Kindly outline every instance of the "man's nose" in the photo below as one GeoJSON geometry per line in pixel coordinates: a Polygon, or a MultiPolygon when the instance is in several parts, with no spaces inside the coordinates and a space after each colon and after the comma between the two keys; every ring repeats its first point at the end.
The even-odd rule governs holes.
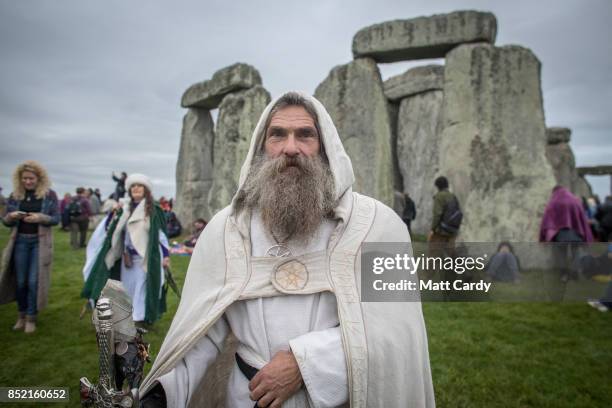
{"type": "Polygon", "coordinates": [[[293,132],[288,135],[283,151],[284,154],[291,157],[296,156],[300,153],[295,136],[293,132]]]}

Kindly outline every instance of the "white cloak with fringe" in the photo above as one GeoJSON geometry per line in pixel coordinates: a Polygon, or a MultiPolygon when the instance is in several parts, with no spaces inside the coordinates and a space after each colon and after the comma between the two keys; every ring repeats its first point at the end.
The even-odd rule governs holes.
{"type": "MultiPolygon", "coordinates": [[[[130,200],[126,199],[123,204],[123,212],[112,238],[112,246],[107,255],[106,260],[109,270],[117,260],[121,258],[126,242],[136,249],[139,254],[132,257],[133,265],[129,268],[121,261],[121,280],[132,301],[133,311],[132,316],[134,321],[143,321],[145,317],[147,262],[146,254],[147,250],[149,229],[149,219],[145,213],[146,200],[142,200],[134,210],[132,215],[130,211],[130,200]],[[123,242],[121,239],[124,228],[126,233],[123,242]]],[[[92,268],[101,250],[107,235],[105,218],[97,226],[90,238],[86,250],[86,260],[83,270],[84,281],[87,281],[92,268]]],[[[169,249],[169,244],[166,235],[160,230],[159,237],[159,243],[160,258],[163,264],[163,252],[162,247],[169,249]]],[[[159,267],[161,272],[160,289],[160,296],[165,281],[163,267],[159,267]]]]}
{"type": "MultiPolygon", "coordinates": [[[[261,256],[269,243],[256,214],[252,216],[245,211],[236,217],[232,204],[215,215],[202,234],[192,256],[178,310],[158,355],[140,390],[142,396],[158,381],[164,386],[170,406],[186,406],[205,371],[217,354],[227,332],[232,330],[239,341],[238,352],[245,361],[259,369],[266,364],[277,350],[292,348],[306,386],[285,403],[284,407],[335,406],[347,401],[351,407],[430,407],[435,405],[430,371],[426,332],[420,302],[360,303],[361,267],[361,243],[366,242],[411,242],[404,223],[390,208],[375,200],[352,192],[353,175],[352,166],[330,117],[322,105],[312,97],[303,95],[315,105],[322,134],[321,139],[334,178],[338,203],[332,220],[324,220],[310,248],[293,248],[293,257],[277,258],[261,256]],[[283,274],[296,265],[305,267],[298,272],[298,283],[287,284],[283,274]]],[[[249,152],[242,168],[239,185],[244,184],[256,151],[260,151],[263,143],[263,128],[274,101],[265,110],[254,132],[249,152]]],[[[252,407],[254,403],[243,398],[249,392],[242,389],[248,383],[235,366],[228,385],[228,404],[252,407]]]]}

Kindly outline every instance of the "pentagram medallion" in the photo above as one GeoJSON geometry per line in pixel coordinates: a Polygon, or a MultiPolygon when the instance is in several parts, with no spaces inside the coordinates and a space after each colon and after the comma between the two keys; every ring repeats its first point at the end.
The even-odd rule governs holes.
{"type": "Polygon", "coordinates": [[[278,257],[286,257],[291,256],[291,251],[288,246],[287,246],[283,244],[276,244],[267,249],[266,254],[267,256],[278,257]]]}
{"type": "Polygon", "coordinates": [[[274,269],[274,275],[273,284],[282,290],[289,291],[300,290],[304,288],[308,280],[308,272],[306,266],[302,263],[296,260],[291,260],[278,265],[274,269]]]}

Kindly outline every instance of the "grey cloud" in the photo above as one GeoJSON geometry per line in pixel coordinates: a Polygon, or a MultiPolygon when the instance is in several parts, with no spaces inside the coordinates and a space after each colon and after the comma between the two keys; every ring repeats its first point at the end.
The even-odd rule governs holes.
{"type": "MultiPolygon", "coordinates": [[[[518,43],[532,49],[543,63],[542,75],[547,124],[572,127],[572,143],[578,164],[607,163],[612,155],[609,137],[612,121],[608,113],[612,94],[612,56],[606,50],[611,33],[612,5],[607,0],[538,2],[528,1],[423,1],[315,1],[289,4],[283,1],[258,2],[248,1],[129,1],[84,2],[79,0],[66,0],[59,2],[32,2],[0,1],[0,123],[0,183],[8,193],[11,171],[19,161],[35,157],[48,167],[58,191],[71,191],[78,185],[101,187],[106,195],[112,191],[111,171],[145,172],[156,181],[159,195],[174,196],[174,171],[184,110],[179,107],[180,94],[191,84],[210,77],[218,68],[240,61],[252,64],[261,72],[264,84],[273,96],[292,88],[312,92],[334,66],[351,60],[351,38],[358,28],[386,20],[411,17],[467,8],[494,11],[499,21],[498,44],[518,43]]],[[[418,63],[386,64],[380,67],[384,77],[394,75],[418,63]]]]}

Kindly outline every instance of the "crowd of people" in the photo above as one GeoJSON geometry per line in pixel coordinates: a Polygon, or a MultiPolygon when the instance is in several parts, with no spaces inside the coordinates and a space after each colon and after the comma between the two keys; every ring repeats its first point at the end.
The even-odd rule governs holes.
{"type": "MultiPolygon", "coordinates": [[[[352,191],[355,174],[330,115],[316,98],[291,91],[269,104],[255,130],[232,203],[214,217],[209,226],[203,218],[194,221],[192,234],[182,244],[193,256],[186,277],[181,303],[151,370],[141,386],[141,406],[187,406],[231,330],[239,342],[225,401],[230,406],[279,406],[287,400],[294,406],[340,406],[356,400],[363,406],[435,405],[425,329],[420,302],[354,302],[358,299],[359,253],[364,242],[410,242],[409,228],[417,213],[407,194],[405,210],[400,217],[382,203],[352,191]]],[[[133,304],[132,319],[139,324],[154,323],[164,312],[171,248],[168,239],[179,236],[183,229],[172,209],[172,200],[154,198],[154,183],[142,173],[112,175],[117,188],[104,202],[99,190],[80,187],[59,202],[44,167],[29,160],[16,167],[13,177],[13,191],[6,201],[3,222],[11,231],[0,268],[0,304],[17,300],[18,317],[12,329],[35,333],[38,313],[47,303],[53,252],[52,226],[59,224],[71,233],[72,248],[87,247],[82,297],[96,301],[109,278],[121,280],[133,304]],[[86,246],[88,226],[94,230],[86,246]]],[[[612,196],[599,206],[594,198],[581,201],[562,186],[556,186],[544,211],[539,240],[556,243],[565,260],[580,245],[597,239],[609,241],[612,228],[612,196]]],[[[434,182],[437,192],[432,198],[432,221],[427,240],[433,251],[453,257],[464,214],[457,196],[452,193],[447,178],[441,175],[434,182]]],[[[501,242],[487,269],[492,280],[519,282],[521,265],[511,243],[501,242]]],[[[589,303],[601,311],[610,309],[611,282],[605,296],[589,303]]],[[[564,262],[558,266],[564,279],[572,276],[564,262]]]]}
{"type": "MultiPolygon", "coordinates": [[[[566,188],[558,185],[553,188],[550,198],[544,210],[539,233],[539,241],[550,243],[554,252],[551,267],[559,273],[559,278],[563,283],[571,279],[588,278],[598,275],[612,278],[612,200],[612,195],[607,197],[602,204],[597,196],[587,197],[577,197],[566,188]],[[595,257],[581,250],[583,245],[595,242],[609,243],[607,251],[602,255],[595,257]]],[[[431,228],[427,236],[429,256],[458,256],[455,241],[461,226],[463,215],[458,198],[450,191],[448,180],[443,176],[439,176],[434,182],[437,192],[432,198],[433,204],[431,228]]],[[[491,256],[486,269],[488,278],[493,281],[518,283],[521,281],[520,260],[510,242],[504,241],[499,243],[496,252],[491,256]]],[[[407,194],[403,194],[404,204],[402,219],[409,229],[417,214],[414,203],[407,194]]],[[[588,301],[590,305],[601,311],[608,311],[612,306],[612,282],[601,299],[588,301]]]]}
{"type": "MultiPolygon", "coordinates": [[[[52,256],[52,226],[60,223],[62,230],[70,232],[70,242],[73,249],[86,248],[88,230],[93,230],[84,270],[85,284],[82,295],[92,299],[97,298],[108,277],[122,279],[135,304],[134,320],[153,323],[164,309],[164,279],[163,268],[169,266],[169,253],[190,255],[207,223],[204,219],[194,220],[190,235],[180,243],[167,241],[181,235],[183,228],[173,209],[173,200],[161,196],[157,202],[153,198],[151,181],[144,175],[111,174],[117,186],[107,199],[103,201],[99,188],[77,187],[73,196],[67,192],[59,203],[44,167],[33,161],[27,161],[17,167],[13,177],[14,191],[7,200],[0,193],[0,208],[5,226],[13,227],[9,244],[4,252],[3,269],[14,268],[15,275],[1,274],[0,304],[16,298],[19,315],[13,329],[34,332],[37,313],[46,303],[52,256]],[[159,244],[159,256],[152,255],[155,242],[159,244]]],[[[555,243],[562,280],[576,278],[576,255],[581,244],[597,241],[608,242],[612,239],[612,195],[601,204],[597,196],[579,199],[564,187],[556,186],[546,207],[540,230],[540,241],[555,243]]],[[[427,236],[432,256],[453,254],[463,215],[458,199],[450,190],[447,177],[439,176],[434,183],[438,191],[434,196],[431,230],[427,236]]],[[[520,262],[510,242],[501,242],[486,268],[490,280],[506,282],[520,282],[520,262]]],[[[597,270],[609,273],[606,268],[612,264],[612,247],[602,259],[585,258],[579,262],[584,270],[597,270]]],[[[405,204],[402,219],[408,228],[417,215],[414,203],[408,195],[404,195],[405,204]]],[[[597,310],[606,311],[611,307],[612,288],[601,299],[588,301],[597,310]]]]}
{"type": "MultiPolygon", "coordinates": [[[[169,266],[169,255],[167,238],[181,235],[182,227],[172,208],[173,202],[162,197],[158,201],[154,200],[152,182],[142,174],[112,176],[117,183],[115,190],[106,200],[102,199],[100,189],[77,187],[74,195],[66,193],[61,201],[50,187],[51,181],[45,167],[34,161],[27,161],[16,167],[13,176],[13,191],[7,200],[0,193],[0,212],[4,225],[11,228],[9,241],[3,253],[0,275],[0,304],[17,300],[18,318],[12,329],[35,333],[38,312],[46,306],[53,255],[53,236],[51,227],[59,224],[62,231],[70,232],[70,246],[76,250],[87,247],[87,257],[84,272],[85,283],[82,296],[96,300],[107,278],[120,279],[134,301],[134,320],[153,323],[165,309],[163,269],[169,266]],[[157,241],[161,251],[158,255],[154,248],[157,241]],[[94,231],[88,242],[88,230],[94,231]]],[[[200,218],[195,224],[194,234],[185,240],[194,245],[206,222],[200,218]]]]}

